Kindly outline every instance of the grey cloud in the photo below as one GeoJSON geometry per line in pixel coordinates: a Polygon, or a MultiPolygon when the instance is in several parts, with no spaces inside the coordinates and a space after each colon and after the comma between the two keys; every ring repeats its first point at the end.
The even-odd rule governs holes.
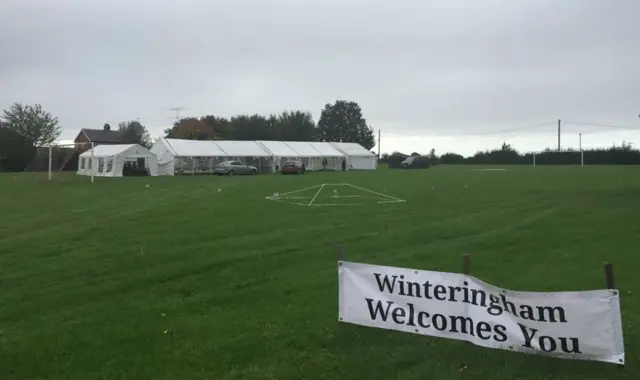
{"type": "Polygon", "coordinates": [[[432,3],[422,0],[406,1],[240,1],[12,1],[0,2],[0,108],[14,101],[38,102],[58,116],[71,135],[80,128],[139,116],[158,133],[163,124],[170,124],[170,106],[187,106],[190,114],[256,112],[264,113],[296,108],[311,110],[317,118],[324,103],[340,98],[358,100],[371,124],[398,132],[447,134],[480,131],[532,124],[561,117],[613,124],[628,124],[638,120],[640,89],[638,38],[640,2],[632,0],[602,1],[595,0],[465,1],[432,3]]]}

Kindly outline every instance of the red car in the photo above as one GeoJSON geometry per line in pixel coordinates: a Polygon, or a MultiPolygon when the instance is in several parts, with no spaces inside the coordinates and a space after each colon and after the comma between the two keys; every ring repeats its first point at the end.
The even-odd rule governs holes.
{"type": "Polygon", "coordinates": [[[281,173],[284,174],[304,174],[305,172],[305,165],[295,161],[287,161],[282,164],[281,173]]]}

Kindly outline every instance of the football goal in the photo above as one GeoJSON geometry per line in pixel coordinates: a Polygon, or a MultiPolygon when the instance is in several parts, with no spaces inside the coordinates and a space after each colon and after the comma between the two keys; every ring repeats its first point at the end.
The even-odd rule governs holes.
{"type": "MultiPolygon", "coordinates": [[[[46,165],[48,174],[48,180],[52,180],[64,172],[70,172],[77,173],[80,168],[78,166],[80,161],[79,158],[82,153],[87,152],[93,153],[94,149],[94,143],[90,142],[83,143],[61,144],[53,144],[46,148],[46,156],[40,152],[36,156],[36,165],[40,167],[44,165],[41,157],[47,157],[46,165]]],[[[93,160],[87,160],[88,168],[81,168],[90,172],[90,181],[94,184],[94,175],[95,171],[92,167],[93,160]]]]}
{"type": "Polygon", "coordinates": [[[584,150],[570,150],[560,151],[546,150],[539,152],[532,152],[532,163],[533,167],[544,165],[578,165],[583,168],[584,164],[584,150]]]}

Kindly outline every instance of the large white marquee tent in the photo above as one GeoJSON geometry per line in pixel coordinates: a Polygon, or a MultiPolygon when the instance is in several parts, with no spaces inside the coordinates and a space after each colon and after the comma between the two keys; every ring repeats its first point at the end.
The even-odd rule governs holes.
{"type": "Polygon", "coordinates": [[[297,151],[290,146],[286,142],[280,141],[257,141],[260,145],[264,147],[267,151],[271,152],[275,158],[276,164],[277,165],[281,166],[283,161],[296,160],[301,160],[302,156],[300,152],[297,151]]]}
{"type": "Polygon", "coordinates": [[[122,177],[125,165],[129,164],[133,166],[138,165],[142,160],[150,176],[158,176],[158,161],[156,155],[140,145],[136,144],[118,144],[116,145],[98,145],[80,154],[77,174],[82,175],[108,177],[122,177]]]}
{"type": "Polygon", "coordinates": [[[161,138],[152,146],[151,151],[158,156],[160,175],[195,174],[212,173],[216,164],[228,160],[241,160],[250,165],[256,166],[260,172],[270,171],[273,164],[273,155],[254,141],[207,141],[161,138]]]}
{"type": "Polygon", "coordinates": [[[338,148],[342,145],[326,142],[256,141],[230,141],[226,140],[204,141],[160,138],[150,150],[158,156],[159,174],[166,175],[212,173],[214,166],[222,161],[231,160],[240,160],[250,165],[256,166],[260,172],[276,172],[286,160],[299,160],[303,162],[308,170],[323,170],[323,161],[327,162],[326,170],[341,170],[342,162],[345,161],[347,169],[364,170],[374,170],[376,166],[375,156],[362,147],[358,150],[351,148],[357,155],[351,158],[338,148]],[[363,151],[373,156],[373,164],[364,164],[368,159],[363,157],[363,151]]]}
{"type": "Polygon", "coordinates": [[[284,161],[292,159],[297,159],[301,160],[307,170],[315,171],[324,169],[323,164],[326,158],[327,163],[326,170],[341,170],[341,164],[345,157],[342,153],[335,149],[328,143],[323,142],[273,141],[259,141],[265,148],[270,150],[276,158],[276,165],[281,166],[284,161]],[[286,154],[279,154],[286,151],[286,154]],[[296,153],[293,156],[291,152],[296,153]]]}

